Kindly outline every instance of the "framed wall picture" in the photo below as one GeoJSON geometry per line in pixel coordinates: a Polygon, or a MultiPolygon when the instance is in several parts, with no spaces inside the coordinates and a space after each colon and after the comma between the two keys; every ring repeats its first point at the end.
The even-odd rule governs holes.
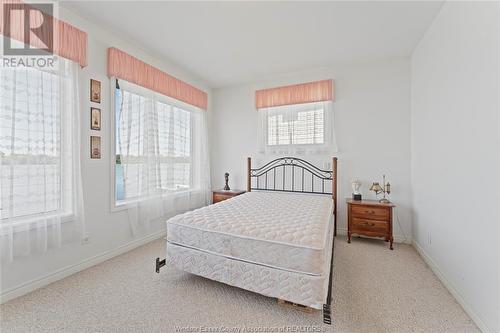
{"type": "Polygon", "coordinates": [[[93,79],[91,79],[90,82],[90,99],[92,102],[99,103],[101,102],[101,82],[93,79]]]}
{"type": "Polygon", "coordinates": [[[97,136],[91,136],[90,139],[90,157],[93,159],[100,159],[101,157],[101,137],[97,136]]]}
{"type": "Polygon", "coordinates": [[[101,130],[101,110],[98,108],[91,107],[91,129],[94,130],[101,130]]]}

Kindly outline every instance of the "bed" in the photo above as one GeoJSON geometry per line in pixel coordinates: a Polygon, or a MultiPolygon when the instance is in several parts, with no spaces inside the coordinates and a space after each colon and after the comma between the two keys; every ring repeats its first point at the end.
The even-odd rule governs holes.
{"type": "Polygon", "coordinates": [[[248,157],[248,172],[247,193],[173,217],[167,221],[167,258],[161,261],[157,257],[157,272],[165,264],[184,271],[271,297],[317,309],[323,309],[324,323],[331,324],[331,288],[333,261],[333,243],[335,234],[337,159],[332,158],[332,170],[323,170],[302,159],[290,157],[283,157],[270,162],[259,168],[253,168],[248,157]]]}

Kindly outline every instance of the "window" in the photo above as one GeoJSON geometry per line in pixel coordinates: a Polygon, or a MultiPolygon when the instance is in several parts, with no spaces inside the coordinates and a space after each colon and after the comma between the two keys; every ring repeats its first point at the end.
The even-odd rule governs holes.
{"type": "MultiPolygon", "coordinates": [[[[201,136],[195,134],[194,128],[204,125],[204,111],[180,103],[146,89],[121,80],[115,91],[115,134],[116,138],[115,181],[115,196],[117,205],[132,201],[143,200],[156,197],[163,197],[185,191],[197,190],[201,188],[200,172],[195,171],[205,166],[199,163],[202,159],[200,155],[201,136]]],[[[203,127],[202,132],[207,132],[203,127]]]]}
{"type": "Polygon", "coordinates": [[[77,189],[77,173],[74,168],[79,161],[79,155],[74,148],[79,152],[79,139],[76,91],[78,65],[59,57],[57,71],[48,71],[32,68],[1,69],[0,73],[1,95],[0,115],[1,197],[0,203],[2,224],[12,222],[35,221],[40,218],[57,217],[74,214],[77,189]]]}
{"type": "Polygon", "coordinates": [[[322,144],[324,143],[324,109],[320,107],[316,107],[292,113],[288,110],[278,110],[278,112],[270,112],[268,117],[267,140],[267,144],[271,146],[277,145],[322,144]]]}
{"type": "Polygon", "coordinates": [[[164,190],[177,190],[188,189],[192,187],[190,174],[191,162],[191,121],[190,112],[174,106],[165,103],[158,102],[154,103],[158,113],[158,123],[159,153],[161,157],[160,168],[161,172],[159,186],[164,190]]]}
{"type": "Polygon", "coordinates": [[[309,151],[325,151],[334,150],[333,129],[333,118],[331,108],[331,102],[318,102],[267,108],[258,110],[260,119],[261,143],[261,150],[265,152],[286,153],[305,153],[309,151]]]}

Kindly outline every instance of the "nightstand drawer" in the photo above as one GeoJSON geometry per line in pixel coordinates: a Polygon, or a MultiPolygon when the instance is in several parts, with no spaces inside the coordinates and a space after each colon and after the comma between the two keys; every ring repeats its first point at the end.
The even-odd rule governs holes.
{"type": "Polygon", "coordinates": [[[353,205],[351,206],[352,214],[355,218],[356,217],[381,220],[388,220],[390,215],[390,210],[387,208],[368,206],[357,205],[353,205]]]}
{"type": "Polygon", "coordinates": [[[214,194],[213,197],[213,203],[215,203],[231,198],[235,196],[231,195],[226,195],[218,194],[214,194]]]}
{"type": "Polygon", "coordinates": [[[211,192],[213,193],[212,202],[215,203],[229,199],[242,194],[246,192],[245,191],[239,190],[215,190],[211,192]]]}
{"type": "Polygon", "coordinates": [[[375,232],[379,232],[383,234],[387,233],[389,230],[389,222],[387,221],[371,220],[369,219],[352,217],[352,230],[353,232],[360,231],[375,232]]]}

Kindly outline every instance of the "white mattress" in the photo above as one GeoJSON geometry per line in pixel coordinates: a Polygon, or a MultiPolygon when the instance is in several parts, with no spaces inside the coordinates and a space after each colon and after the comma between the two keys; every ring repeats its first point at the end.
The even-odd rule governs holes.
{"type": "Polygon", "coordinates": [[[333,227],[332,197],[320,195],[308,195],[292,193],[250,192],[218,203],[179,215],[167,221],[167,240],[169,244],[180,246],[210,254],[296,273],[300,273],[312,276],[324,276],[328,279],[329,267],[328,263],[331,252],[331,231],[333,227]]]}

